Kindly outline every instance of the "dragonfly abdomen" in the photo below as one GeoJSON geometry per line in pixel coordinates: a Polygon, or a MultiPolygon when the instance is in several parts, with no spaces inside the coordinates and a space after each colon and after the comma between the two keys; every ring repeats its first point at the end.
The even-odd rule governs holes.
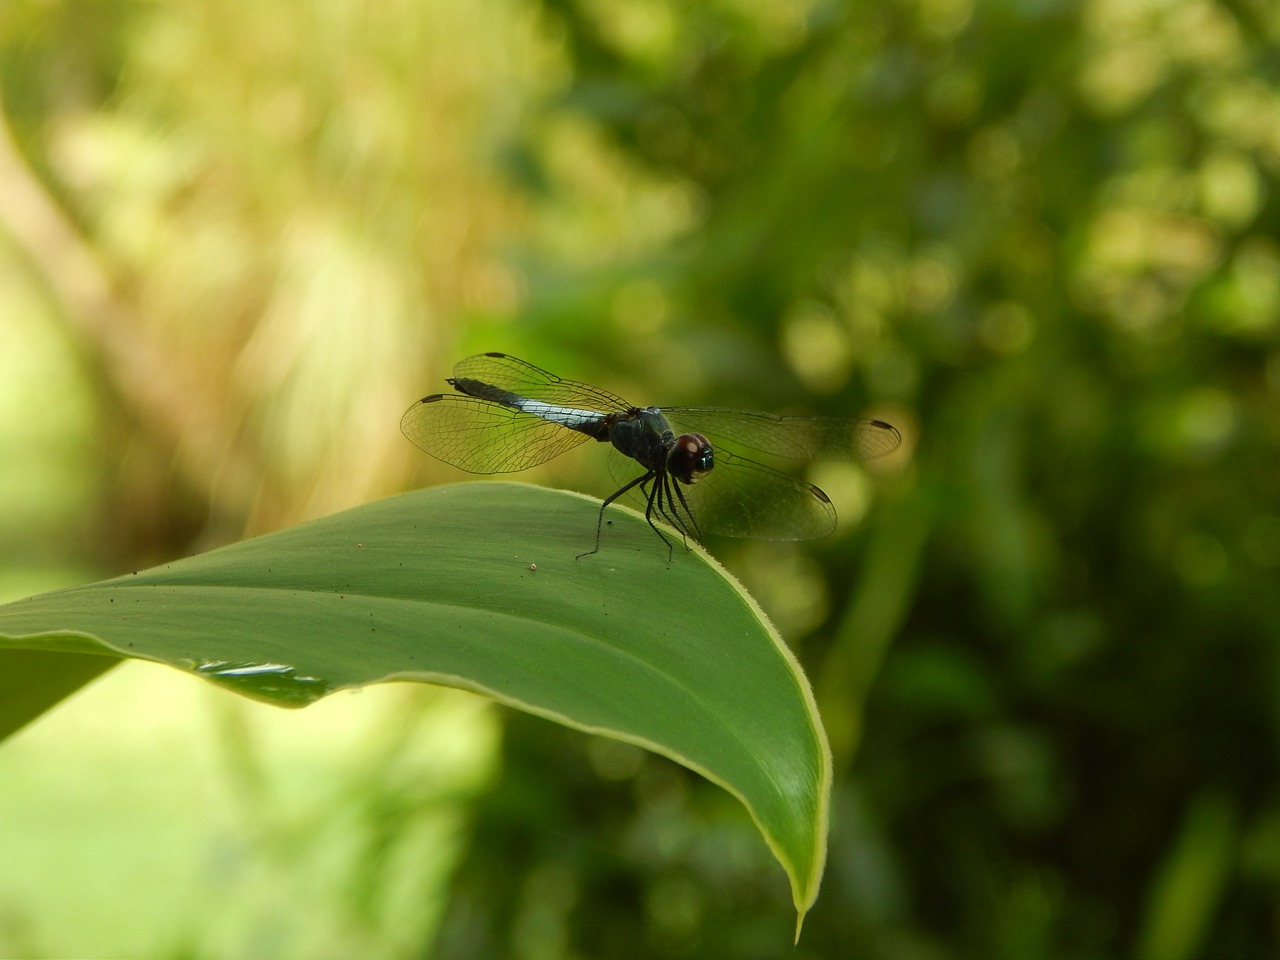
{"type": "Polygon", "coordinates": [[[511,392],[503,390],[491,384],[478,380],[463,378],[453,378],[446,381],[460,392],[469,396],[491,401],[502,405],[519,409],[523,398],[511,392]]]}
{"type": "Polygon", "coordinates": [[[496,403],[585,434],[601,441],[608,439],[608,428],[612,418],[603,415],[600,411],[557,405],[519,395],[480,380],[465,378],[453,378],[448,381],[459,392],[472,397],[496,403]]]}

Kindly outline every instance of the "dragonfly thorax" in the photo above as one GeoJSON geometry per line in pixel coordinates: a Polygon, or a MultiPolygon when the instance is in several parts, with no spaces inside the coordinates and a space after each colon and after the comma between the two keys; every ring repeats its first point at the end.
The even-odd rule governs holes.
{"type": "Polygon", "coordinates": [[[608,438],[617,450],[636,461],[654,475],[666,474],[686,484],[692,484],[709,473],[714,467],[713,449],[707,437],[698,433],[676,436],[658,407],[632,408],[627,418],[613,421],[608,430],[608,438]]]}
{"type": "Polygon", "coordinates": [[[608,425],[607,438],[620,453],[635,460],[649,471],[656,473],[666,469],[669,451],[677,441],[665,418],[657,407],[633,408],[624,416],[611,420],[608,425]]]}

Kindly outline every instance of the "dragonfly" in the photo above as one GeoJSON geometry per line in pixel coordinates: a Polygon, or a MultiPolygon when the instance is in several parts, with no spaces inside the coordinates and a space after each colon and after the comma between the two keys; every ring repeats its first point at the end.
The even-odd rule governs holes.
{"type": "Polygon", "coordinates": [[[801,462],[818,459],[863,460],[886,455],[900,446],[902,436],[892,424],[876,419],[784,416],[712,406],[638,407],[603,389],[559,376],[505,353],[483,353],[460,361],[447,381],[455,392],[431,394],[414,403],[401,418],[401,430],[416,446],[442,462],[472,474],[497,474],[521,471],[548,461],[589,440],[609,444],[616,453],[611,468],[622,486],[603,500],[597,519],[595,546],[576,559],[599,553],[605,510],[624,494],[643,503],[645,520],[667,546],[670,561],[673,544],[654,521],[662,521],[678,532],[687,549],[689,539],[705,543],[706,534],[777,541],[817,539],[835,530],[836,512],[828,495],[816,485],[736,452],[741,449],[801,462]]]}

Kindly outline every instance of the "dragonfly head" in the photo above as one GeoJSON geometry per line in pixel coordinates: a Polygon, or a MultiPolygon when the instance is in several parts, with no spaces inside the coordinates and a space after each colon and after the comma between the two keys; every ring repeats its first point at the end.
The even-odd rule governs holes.
{"type": "Polygon", "coordinates": [[[677,438],[667,457],[667,468],[669,473],[685,484],[692,484],[710,472],[714,466],[714,451],[707,438],[701,434],[684,434],[677,438]]]}

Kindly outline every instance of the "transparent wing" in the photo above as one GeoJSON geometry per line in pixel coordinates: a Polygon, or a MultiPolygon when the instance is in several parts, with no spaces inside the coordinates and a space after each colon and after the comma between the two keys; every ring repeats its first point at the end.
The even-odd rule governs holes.
{"type": "MultiPolygon", "coordinates": [[[[671,508],[678,516],[666,518],[672,525],[690,532],[691,525],[705,533],[730,537],[780,541],[817,539],[830,534],[836,526],[836,512],[827,495],[813,484],[717,447],[715,469],[694,484],[683,484],[671,479],[677,503],[671,508]],[[693,526],[682,520],[686,506],[694,521],[693,526]]],[[[619,454],[610,460],[611,471],[620,484],[631,480],[643,470],[636,462],[619,454]]],[[[643,508],[647,496],[637,487],[623,495],[643,508]]]]}
{"type": "MultiPolygon", "coordinates": [[[[863,460],[885,455],[900,446],[901,436],[893,426],[880,420],[783,416],[711,406],[678,406],[660,408],[677,433],[702,432],[714,440],[722,438],[754,450],[796,460],[820,459],[863,460]]],[[[635,405],[603,389],[581,382],[559,377],[515,357],[499,353],[487,353],[466,358],[455,365],[454,379],[475,379],[513,393],[554,404],[597,410],[606,413],[630,409],[635,405]]]]}
{"type": "Polygon", "coordinates": [[[558,405],[597,410],[606,413],[631,409],[633,405],[609,392],[582,382],[561,378],[517,358],[499,353],[488,353],[465,358],[454,367],[454,378],[477,380],[521,396],[558,405]]]}
{"type": "Polygon", "coordinates": [[[481,474],[516,472],[546,462],[588,439],[586,434],[569,429],[553,422],[488,401],[459,395],[431,395],[413,404],[402,417],[401,428],[406,437],[421,449],[439,460],[470,473],[481,474]]]}
{"type": "Polygon", "coordinates": [[[706,434],[714,444],[719,437],[751,449],[790,459],[864,460],[882,456],[896,449],[901,444],[901,436],[896,428],[882,421],[867,419],[782,416],[717,407],[683,407],[660,408],[677,434],[696,432],[706,434]]]}

